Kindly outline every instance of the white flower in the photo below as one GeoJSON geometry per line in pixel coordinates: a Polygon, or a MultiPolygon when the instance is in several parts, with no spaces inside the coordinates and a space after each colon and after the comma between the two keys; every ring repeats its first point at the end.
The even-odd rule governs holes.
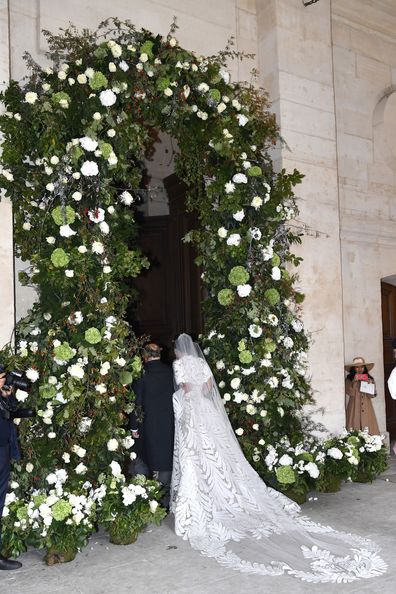
{"type": "Polygon", "coordinates": [[[269,245],[262,249],[262,254],[264,262],[265,261],[271,260],[274,254],[272,245],[269,245]]]}
{"type": "Polygon", "coordinates": [[[305,465],[305,469],[308,473],[311,478],[318,478],[319,474],[320,474],[319,471],[318,466],[313,462],[309,462],[309,463],[305,465]]]}
{"type": "Polygon", "coordinates": [[[71,324],[75,325],[79,325],[83,320],[84,319],[82,314],[81,311],[76,311],[68,317],[68,322],[71,324]]]}
{"type": "Polygon", "coordinates": [[[112,461],[109,466],[111,467],[112,472],[113,476],[118,477],[122,476],[121,468],[118,462],[114,461],[112,461]]]}
{"type": "Polygon", "coordinates": [[[68,367],[68,371],[71,376],[76,378],[81,379],[84,377],[84,370],[81,364],[74,364],[68,367]]]}
{"type": "Polygon", "coordinates": [[[29,462],[29,463],[26,464],[26,468],[25,466],[27,472],[30,473],[32,472],[34,468],[33,464],[29,462]]]}
{"type": "Polygon", "coordinates": [[[244,284],[242,285],[238,285],[237,288],[238,295],[241,297],[247,297],[251,292],[252,288],[250,284],[244,284]]]}
{"type": "Polygon", "coordinates": [[[24,228],[22,229],[29,231],[31,228],[31,224],[29,222],[25,222],[22,227],[24,228]]]}
{"type": "Polygon", "coordinates": [[[173,92],[171,88],[168,87],[164,89],[164,95],[168,97],[172,96],[173,94],[173,92]]]}
{"type": "Polygon", "coordinates": [[[240,126],[244,127],[249,120],[245,115],[241,114],[237,114],[237,117],[239,125],[240,126]]]}
{"type": "Polygon", "coordinates": [[[177,44],[177,40],[173,37],[169,39],[168,43],[170,46],[171,47],[175,47],[177,44]]]}
{"type": "Polygon", "coordinates": [[[67,73],[62,70],[58,72],[58,76],[57,74],[59,80],[65,80],[67,76],[66,74],[67,73]]]}
{"type": "Polygon", "coordinates": [[[108,107],[114,105],[117,99],[116,95],[112,90],[108,89],[103,91],[102,91],[99,96],[100,101],[102,105],[108,107]]]}
{"type": "Polygon", "coordinates": [[[74,276],[74,271],[70,269],[66,269],[65,272],[66,277],[71,278],[75,277],[74,276]]]}
{"type": "Polygon", "coordinates": [[[279,460],[279,464],[282,466],[288,466],[293,464],[293,459],[287,454],[283,454],[279,460]]]}
{"type": "Polygon", "coordinates": [[[268,379],[268,384],[271,388],[275,388],[278,387],[279,381],[277,377],[273,376],[268,379]]]}
{"type": "Polygon", "coordinates": [[[303,325],[301,321],[297,319],[294,319],[291,324],[295,332],[299,332],[303,329],[303,325]]]}
{"type": "Polygon", "coordinates": [[[20,389],[17,389],[15,393],[15,397],[18,401],[23,402],[27,399],[29,395],[28,392],[25,391],[20,389]]]}
{"type": "Polygon", "coordinates": [[[92,152],[96,150],[98,146],[98,142],[89,137],[85,136],[85,137],[80,138],[80,143],[82,147],[85,151],[92,152]]]}
{"type": "Polygon", "coordinates": [[[115,130],[111,128],[107,132],[107,136],[111,138],[113,138],[116,134],[115,130]]]}
{"type": "Polygon", "coordinates": [[[73,445],[71,449],[74,453],[76,453],[78,457],[82,458],[84,457],[86,453],[86,449],[83,448],[76,444],[77,445],[73,445]]]}
{"type": "Polygon", "coordinates": [[[92,161],[85,161],[82,166],[80,170],[83,175],[86,176],[94,176],[98,175],[99,172],[97,163],[92,161]]]}
{"type": "Polygon", "coordinates": [[[116,43],[111,47],[111,52],[115,58],[120,57],[122,54],[122,49],[120,45],[116,43]]]}
{"type": "Polygon", "coordinates": [[[225,393],[223,398],[225,402],[226,401],[227,402],[231,400],[231,395],[229,393],[225,393]]]}
{"type": "Polygon", "coordinates": [[[28,104],[33,104],[37,101],[38,97],[37,93],[30,91],[25,94],[25,102],[30,103],[28,104]]]}
{"type": "Polygon", "coordinates": [[[121,70],[125,72],[129,69],[129,65],[123,60],[119,62],[119,66],[121,70]]]}
{"type": "Polygon", "coordinates": [[[70,237],[77,234],[76,233],[69,225],[62,225],[61,227],[60,225],[60,230],[59,232],[62,237],[70,237]]]}
{"type": "Polygon", "coordinates": [[[102,243],[98,241],[94,241],[92,244],[92,252],[98,254],[103,254],[104,250],[104,247],[102,243]]]}
{"type": "Polygon", "coordinates": [[[198,91],[205,93],[205,92],[209,91],[209,85],[207,83],[203,82],[199,84],[197,88],[198,88],[198,91]]]}
{"type": "Polygon", "coordinates": [[[100,208],[97,208],[93,211],[88,211],[88,216],[91,221],[95,223],[99,223],[105,220],[105,213],[104,209],[100,208]]]}
{"type": "Polygon", "coordinates": [[[118,158],[114,152],[111,152],[107,160],[110,165],[114,165],[118,163],[118,158]]]}
{"type": "Polygon", "coordinates": [[[228,232],[224,227],[222,227],[218,229],[218,236],[221,238],[225,238],[227,236],[228,232]]]}
{"type": "Polygon", "coordinates": [[[223,112],[226,108],[226,104],[223,102],[222,102],[217,105],[217,111],[219,114],[223,112]]]}
{"type": "Polygon", "coordinates": [[[254,227],[249,229],[250,237],[251,235],[252,239],[259,241],[261,239],[262,235],[260,229],[254,227]]]}
{"type": "Polygon", "coordinates": [[[47,191],[51,192],[53,191],[55,186],[54,185],[54,184],[50,182],[46,186],[47,191]]]}
{"type": "Polygon", "coordinates": [[[75,468],[75,472],[78,474],[85,474],[87,470],[87,467],[82,463],[81,463],[75,468]]]}
{"type": "Polygon", "coordinates": [[[239,234],[235,233],[232,233],[227,239],[227,245],[234,246],[239,246],[241,241],[241,237],[239,234]]]}
{"type": "Polygon", "coordinates": [[[98,393],[102,394],[106,393],[107,389],[107,386],[105,384],[101,383],[101,384],[96,385],[95,389],[98,393]]]}
{"type": "Polygon", "coordinates": [[[343,458],[343,454],[339,448],[334,447],[327,449],[327,455],[334,459],[338,459],[338,460],[343,458]]]}
{"type": "Polygon", "coordinates": [[[100,223],[99,226],[100,229],[103,234],[108,234],[110,229],[109,230],[109,225],[107,224],[108,223],[104,221],[100,223]]]}
{"type": "Polygon", "coordinates": [[[280,280],[281,276],[281,271],[279,267],[278,266],[274,266],[272,269],[271,276],[273,280],[280,280]]]}
{"type": "Polygon", "coordinates": [[[235,432],[238,436],[242,436],[244,432],[243,428],[239,428],[235,430],[235,432]]]}
{"type": "Polygon", "coordinates": [[[158,506],[158,502],[154,500],[150,500],[149,502],[150,512],[154,514],[158,506]]]}
{"type": "Polygon", "coordinates": [[[227,182],[225,185],[225,192],[228,194],[233,193],[235,190],[235,184],[231,182],[227,182]]]}
{"type": "Polygon", "coordinates": [[[242,183],[245,184],[248,182],[247,176],[245,174],[241,173],[237,173],[232,177],[232,181],[235,183],[240,184],[242,183]]]}
{"type": "Polygon", "coordinates": [[[102,116],[101,116],[100,112],[95,112],[93,115],[93,119],[97,121],[101,119],[102,116]]]}
{"type": "Polygon", "coordinates": [[[255,209],[257,210],[261,207],[263,203],[263,199],[261,197],[257,196],[254,196],[251,202],[251,206],[255,209]]]}
{"type": "Polygon", "coordinates": [[[63,452],[62,459],[63,459],[65,463],[69,463],[70,461],[70,454],[66,452],[64,454],[63,452]]]}
{"type": "Polygon", "coordinates": [[[115,362],[121,367],[125,366],[126,362],[125,358],[119,357],[115,359],[115,362]]]}
{"type": "Polygon", "coordinates": [[[29,368],[26,372],[26,376],[32,383],[36,382],[39,377],[39,375],[38,371],[32,368],[29,368]]]}
{"type": "Polygon", "coordinates": [[[293,340],[289,337],[285,337],[283,341],[284,346],[288,349],[292,348],[294,344],[293,340]]]}
{"type": "Polygon", "coordinates": [[[249,327],[249,333],[253,338],[257,338],[261,336],[263,331],[261,327],[256,324],[251,324],[249,327]]]}
{"type": "Polygon", "coordinates": [[[51,164],[56,165],[59,163],[59,158],[55,155],[53,155],[50,160],[51,164]]]}
{"type": "Polygon", "coordinates": [[[107,375],[111,367],[111,365],[109,361],[105,361],[101,366],[100,370],[100,374],[103,375],[107,375]]]}
{"type": "Polygon", "coordinates": [[[112,270],[110,266],[107,265],[103,267],[103,272],[104,274],[108,274],[111,273],[111,269],[112,270]]]}
{"type": "Polygon", "coordinates": [[[230,384],[233,390],[237,390],[240,386],[241,381],[240,378],[233,378],[230,384]]]}
{"type": "Polygon", "coordinates": [[[219,370],[221,370],[225,368],[225,365],[223,360],[220,360],[216,362],[216,368],[219,370]]]}
{"type": "Polygon", "coordinates": [[[233,214],[233,218],[237,221],[240,222],[244,219],[245,215],[243,208],[242,210],[238,211],[237,212],[233,214]]]}
{"type": "Polygon", "coordinates": [[[86,246],[82,245],[78,247],[78,252],[82,254],[86,253],[87,251],[87,250],[86,246]]]}
{"type": "Polygon", "coordinates": [[[232,101],[232,105],[235,109],[239,111],[241,109],[241,105],[237,99],[233,99],[232,101]]]}
{"type": "Polygon", "coordinates": [[[230,75],[229,71],[226,70],[222,68],[219,71],[219,73],[222,78],[226,84],[229,84],[230,80],[230,75]]]}
{"type": "Polygon", "coordinates": [[[84,74],[79,74],[77,77],[77,79],[78,83],[83,84],[85,84],[87,81],[87,76],[84,74]]]}
{"type": "Polygon", "coordinates": [[[110,72],[116,72],[116,70],[117,68],[115,63],[114,62],[110,62],[108,66],[110,72]]]}
{"type": "Polygon", "coordinates": [[[120,202],[121,202],[127,206],[129,206],[133,203],[134,199],[134,197],[127,191],[123,191],[119,198],[120,202]]]}

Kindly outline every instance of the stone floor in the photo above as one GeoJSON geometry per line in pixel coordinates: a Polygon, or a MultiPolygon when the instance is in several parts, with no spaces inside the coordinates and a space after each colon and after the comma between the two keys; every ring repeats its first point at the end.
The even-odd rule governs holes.
{"type": "Polygon", "coordinates": [[[395,511],[396,489],[396,459],[392,458],[389,470],[372,484],[344,484],[340,492],[333,494],[312,494],[311,500],[303,506],[304,513],[316,520],[342,530],[359,533],[370,537],[381,545],[383,557],[389,565],[388,573],[378,578],[348,584],[316,585],[302,582],[287,576],[273,578],[242,574],[219,566],[214,560],[205,558],[190,548],[189,544],[173,533],[172,519],[169,515],[160,527],[151,527],[139,537],[137,543],[126,547],[110,545],[105,534],[95,535],[87,546],[72,563],[48,567],[42,562],[43,553],[31,549],[22,556],[23,569],[11,572],[0,572],[0,594],[211,594],[242,594],[252,591],[268,594],[310,594],[334,592],[350,594],[379,592],[383,594],[395,594],[396,590],[396,516],[395,511]]]}

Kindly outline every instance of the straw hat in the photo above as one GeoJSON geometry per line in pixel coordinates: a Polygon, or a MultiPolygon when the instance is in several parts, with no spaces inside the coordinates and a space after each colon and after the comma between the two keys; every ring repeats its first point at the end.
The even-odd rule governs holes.
{"type": "Polygon", "coordinates": [[[352,367],[358,367],[363,366],[361,367],[366,367],[369,372],[374,366],[374,363],[366,363],[364,358],[362,357],[355,357],[350,365],[345,365],[345,369],[346,371],[350,371],[352,367]]]}

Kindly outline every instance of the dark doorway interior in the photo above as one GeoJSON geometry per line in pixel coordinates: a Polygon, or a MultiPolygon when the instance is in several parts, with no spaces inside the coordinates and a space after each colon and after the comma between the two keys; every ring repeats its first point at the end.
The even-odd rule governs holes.
{"type": "Polygon", "coordinates": [[[392,341],[396,336],[396,287],[382,281],[381,285],[382,307],[383,343],[384,375],[385,383],[386,415],[387,431],[389,432],[391,442],[396,440],[396,401],[391,398],[387,385],[387,381],[392,370],[396,363],[393,354],[392,341]]]}
{"type": "Polygon", "coordinates": [[[185,331],[195,337],[202,331],[203,322],[201,308],[202,295],[200,277],[201,272],[194,262],[196,254],[192,246],[182,242],[182,238],[188,231],[197,227],[197,216],[193,213],[187,213],[185,207],[186,187],[174,174],[164,180],[169,199],[169,216],[144,217],[139,238],[139,246],[149,258],[151,265],[149,270],[143,272],[133,283],[139,294],[139,301],[131,322],[137,335],[149,334],[152,339],[169,348],[175,335],[185,331]]]}

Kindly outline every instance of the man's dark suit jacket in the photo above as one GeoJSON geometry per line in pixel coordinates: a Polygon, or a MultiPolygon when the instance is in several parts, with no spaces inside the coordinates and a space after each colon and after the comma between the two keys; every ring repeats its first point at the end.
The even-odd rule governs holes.
{"type": "Polygon", "coordinates": [[[140,437],[136,441],[136,453],[147,465],[151,471],[164,471],[172,469],[173,462],[174,418],[172,397],[174,392],[173,373],[170,367],[159,360],[145,362],[143,376],[133,382],[132,387],[136,396],[135,406],[137,411],[141,410],[143,414],[143,419],[140,423],[135,412],[130,414],[129,425],[131,429],[138,429],[140,437]]]}

